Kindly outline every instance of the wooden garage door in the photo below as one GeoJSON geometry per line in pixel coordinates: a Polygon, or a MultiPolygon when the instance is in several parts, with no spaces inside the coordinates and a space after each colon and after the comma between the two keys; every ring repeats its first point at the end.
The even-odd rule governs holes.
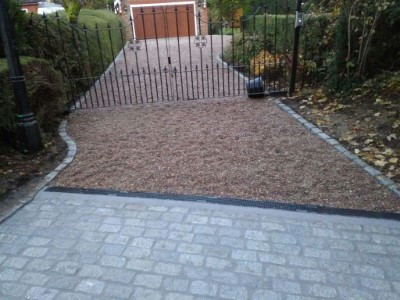
{"type": "Polygon", "coordinates": [[[132,12],[134,28],[136,39],[148,39],[153,38],[178,37],[190,36],[195,35],[195,28],[194,5],[160,5],[158,6],[132,7],[132,12]]]}

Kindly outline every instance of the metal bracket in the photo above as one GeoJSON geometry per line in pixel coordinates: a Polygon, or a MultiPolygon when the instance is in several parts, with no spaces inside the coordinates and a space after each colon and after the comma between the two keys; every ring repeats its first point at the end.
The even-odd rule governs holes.
{"type": "Polygon", "coordinates": [[[302,12],[296,11],[295,26],[295,28],[302,27],[304,26],[304,13],[302,12]]]}
{"type": "Polygon", "coordinates": [[[21,82],[25,81],[25,76],[13,76],[15,77],[10,76],[9,79],[10,82],[15,83],[21,82]]]}

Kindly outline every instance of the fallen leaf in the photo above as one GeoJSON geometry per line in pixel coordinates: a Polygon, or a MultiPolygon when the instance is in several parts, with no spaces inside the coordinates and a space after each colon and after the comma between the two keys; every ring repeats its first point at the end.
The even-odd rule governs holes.
{"type": "Polygon", "coordinates": [[[374,165],[380,167],[384,167],[387,163],[386,161],[382,160],[376,160],[375,162],[374,160],[374,165]]]}
{"type": "Polygon", "coordinates": [[[391,156],[393,154],[393,150],[389,148],[386,148],[385,151],[382,152],[383,154],[387,156],[391,156]]]}
{"type": "Polygon", "coordinates": [[[353,146],[357,146],[360,144],[358,142],[354,141],[350,141],[349,144],[353,146]]]}
{"type": "Polygon", "coordinates": [[[368,139],[363,142],[368,145],[369,144],[373,142],[373,140],[372,139],[368,139]]]}
{"type": "Polygon", "coordinates": [[[340,140],[344,141],[348,141],[348,142],[354,139],[355,137],[355,136],[350,134],[347,134],[343,135],[341,138],[340,136],[340,140]]]}
{"type": "Polygon", "coordinates": [[[357,154],[361,153],[360,152],[360,150],[356,148],[355,150],[354,148],[354,153],[357,154]]]}
{"type": "Polygon", "coordinates": [[[390,141],[394,139],[398,139],[397,138],[396,134],[391,134],[386,137],[388,141],[390,141]]]}
{"type": "Polygon", "coordinates": [[[392,158],[388,160],[390,161],[389,162],[393,164],[396,164],[398,162],[398,158],[392,158]]]}
{"type": "Polygon", "coordinates": [[[381,114],[382,113],[378,112],[374,114],[375,117],[379,117],[381,114]]]}

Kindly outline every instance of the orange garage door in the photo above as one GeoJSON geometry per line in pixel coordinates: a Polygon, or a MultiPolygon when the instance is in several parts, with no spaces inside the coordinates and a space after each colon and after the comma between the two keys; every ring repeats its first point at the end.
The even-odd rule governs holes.
{"type": "Polygon", "coordinates": [[[195,28],[194,5],[164,5],[140,7],[132,7],[132,12],[134,28],[136,39],[144,39],[157,38],[190,36],[195,35],[195,28]]]}

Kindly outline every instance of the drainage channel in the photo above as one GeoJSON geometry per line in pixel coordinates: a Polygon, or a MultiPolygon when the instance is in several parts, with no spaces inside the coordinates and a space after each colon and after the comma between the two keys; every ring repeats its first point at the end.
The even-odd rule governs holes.
{"type": "Polygon", "coordinates": [[[144,198],[166,200],[171,200],[191,202],[196,202],[216,204],[269,209],[279,209],[283,210],[314,213],[330,215],[335,215],[359,217],[393,220],[400,220],[400,213],[380,212],[368,211],[352,209],[337,208],[321,206],[284,203],[267,200],[258,200],[218,197],[190,195],[164,194],[141,192],[123,192],[115,190],[101,189],[87,189],[77,188],[55,187],[48,187],[44,190],[47,192],[53,192],[68,193],[112,196],[144,198]]]}

